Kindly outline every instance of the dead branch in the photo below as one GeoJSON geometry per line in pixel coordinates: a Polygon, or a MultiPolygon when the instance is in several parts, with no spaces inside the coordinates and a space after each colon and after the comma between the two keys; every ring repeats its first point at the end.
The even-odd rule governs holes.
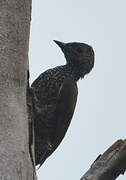
{"type": "Polygon", "coordinates": [[[82,180],[115,180],[120,174],[124,174],[124,173],[126,169],[126,140],[118,140],[108,149],[103,153],[105,154],[100,155],[91,166],[89,170],[85,173],[81,179],[82,180]]]}

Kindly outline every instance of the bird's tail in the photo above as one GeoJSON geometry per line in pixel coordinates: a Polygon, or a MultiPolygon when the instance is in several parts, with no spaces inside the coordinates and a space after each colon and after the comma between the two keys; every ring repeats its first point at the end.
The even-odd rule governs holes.
{"type": "Polygon", "coordinates": [[[43,151],[42,152],[41,157],[40,155],[39,166],[37,169],[38,170],[42,165],[51,153],[52,149],[52,146],[50,142],[48,142],[45,147],[43,151]]]}

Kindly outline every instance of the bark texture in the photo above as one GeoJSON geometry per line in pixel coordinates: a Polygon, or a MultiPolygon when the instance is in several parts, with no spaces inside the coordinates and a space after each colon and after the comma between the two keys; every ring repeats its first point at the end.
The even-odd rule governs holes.
{"type": "Polygon", "coordinates": [[[120,174],[124,174],[124,173],[126,170],[126,140],[119,140],[113,144],[104,154],[99,156],[91,166],[90,168],[84,175],[81,179],[82,180],[115,180],[120,174]]]}
{"type": "Polygon", "coordinates": [[[26,100],[27,77],[28,63],[28,56],[29,36],[31,13],[31,0],[0,0],[0,180],[30,180],[35,179],[34,174],[33,168],[30,157],[28,143],[29,143],[28,132],[28,122],[26,100]]]}

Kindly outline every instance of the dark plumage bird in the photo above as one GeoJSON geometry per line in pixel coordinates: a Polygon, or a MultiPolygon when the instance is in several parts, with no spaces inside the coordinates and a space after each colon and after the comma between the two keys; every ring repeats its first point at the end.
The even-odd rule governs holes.
{"type": "Polygon", "coordinates": [[[74,111],[76,103],[78,91],[76,82],[86,74],[90,72],[94,65],[94,53],[93,49],[89,45],[82,43],[75,42],[69,43],[63,43],[58,41],[54,41],[62,50],[66,59],[66,65],[59,66],[48,70],[43,73],[33,82],[32,86],[34,93],[34,102],[33,100],[34,108],[34,120],[35,142],[35,161],[36,165],[42,165],[45,160],[49,157],[58,146],[62,140],[68,128],[72,118],[74,111]]]}

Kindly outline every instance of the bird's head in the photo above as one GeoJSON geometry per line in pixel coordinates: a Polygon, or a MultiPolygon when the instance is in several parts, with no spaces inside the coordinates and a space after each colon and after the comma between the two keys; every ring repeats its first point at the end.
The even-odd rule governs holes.
{"type": "Polygon", "coordinates": [[[94,52],[92,47],[84,43],[77,42],[65,43],[58,41],[54,40],[54,41],[61,49],[62,50],[67,61],[67,64],[69,64],[75,68],[77,68],[78,72],[80,72],[80,77],[83,78],[85,74],[89,73],[92,69],[94,65],[94,52]]]}

